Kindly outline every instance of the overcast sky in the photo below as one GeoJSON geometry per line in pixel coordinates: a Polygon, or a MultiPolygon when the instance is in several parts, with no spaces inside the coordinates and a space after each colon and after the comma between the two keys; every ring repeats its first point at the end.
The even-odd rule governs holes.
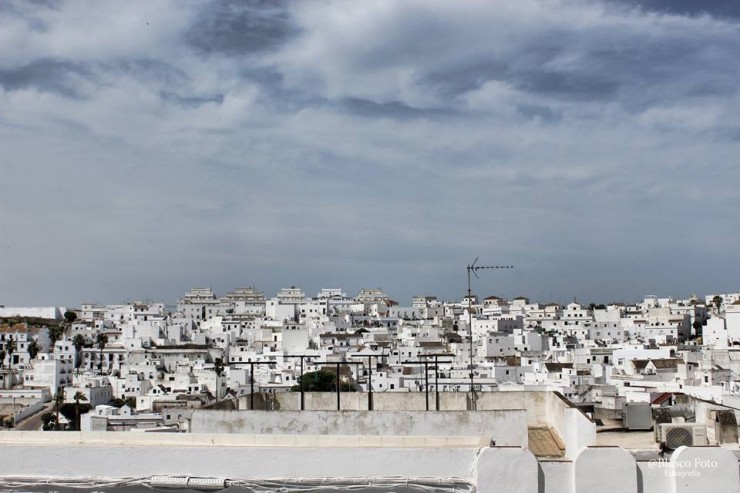
{"type": "Polygon", "coordinates": [[[478,256],[481,264],[514,264],[515,270],[482,272],[473,289],[481,295],[527,296],[542,301],[634,301],[647,294],[682,296],[738,291],[740,223],[740,2],[679,0],[438,0],[153,2],[47,1],[0,1],[0,303],[9,306],[111,303],[137,299],[173,301],[192,286],[212,286],[218,294],[252,284],[270,297],[281,287],[296,285],[312,296],[322,287],[341,287],[353,296],[363,287],[380,287],[404,305],[417,293],[458,299],[466,288],[465,266],[478,256]]]}

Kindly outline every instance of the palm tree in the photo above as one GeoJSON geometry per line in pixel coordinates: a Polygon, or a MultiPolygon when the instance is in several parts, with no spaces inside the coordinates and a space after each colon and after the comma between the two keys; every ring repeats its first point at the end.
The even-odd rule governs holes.
{"type": "Polygon", "coordinates": [[[80,414],[80,401],[86,401],[88,400],[84,393],[80,391],[76,391],[74,398],[75,402],[76,422],[77,431],[81,431],[80,414]]]}
{"type": "Polygon", "coordinates": [[[65,399],[65,393],[63,389],[59,389],[54,398],[55,404],[56,419],[55,430],[58,431],[60,430],[60,408],[63,404],[65,399]]]}
{"type": "Polygon", "coordinates": [[[12,363],[13,363],[12,359],[13,355],[17,348],[17,344],[12,335],[9,336],[5,343],[5,351],[8,355],[9,367],[12,373],[12,363]]]}
{"type": "Polygon", "coordinates": [[[102,374],[103,356],[103,351],[108,341],[108,336],[103,333],[99,333],[96,339],[97,345],[100,350],[100,356],[99,369],[102,374]]]}
{"type": "Polygon", "coordinates": [[[81,334],[76,334],[72,340],[73,345],[76,351],[75,368],[78,372],[82,362],[82,355],[81,351],[86,341],[85,337],[81,334]]]}
{"type": "Polygon", "coordinates": [[[716,295],[712,298],[712,302],[715,306],[716,311],[718,314],[723,301],[722,297],[718,295],[716,295]]]}

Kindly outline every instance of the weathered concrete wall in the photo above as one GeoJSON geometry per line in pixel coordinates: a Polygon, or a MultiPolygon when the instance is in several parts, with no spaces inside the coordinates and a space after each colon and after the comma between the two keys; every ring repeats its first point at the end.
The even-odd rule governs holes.
{"type": "Polygon", "coordinates": [[[525,410],[481,411],[476,412],[454,411],[427,412],[421,411],[245,411],[193,410],[190,429],[194,433],[281,434],[306,435],[420,436],[441,436],[454,435],[492,437],[498,446],[527,446],[527,418],[525,410]]]}
{"type": "MultiPolygon", "coordinates": [[[[542,426],[547,424],[552,415],[557,413],[558,409],[566,406],[560,398],[553,400],[554,394],[548,391],[518,391],[514,392],[483,392],[477,394],[477,410],[526,409],[528,418],[529,426],[542,426]]],[[[436,409],[436,399],[439,398],[439,410],[444,411],[460,411],[468,409],[468,393],[458,392],[440,392],[438,397],[431,391],[428,396],[422,392],[374,392],[373,397],[373,409],[379,411],[403,411],[426,410],[428,401],[430,411],[436,409]]],[[[255,409],[264,410],[300,410],[300,392],[288,392],[266,397],[255,393],[255,409]]],[[[337,395],[332,392],[305,392],[304,397],[304,410],[337,410],[337,395]]],[[[340,410],[368,410],[368,393],[342,392],[340,396],[340,410]]],[[[250,396],[239,397],[239,409],[250,409],[250,396]]]]}
{"type": "Polygon", "coordinates": [[[518,392],[486,392],[478,394],[477,409],[480,410],[526,409],[527,413],[528,426],[540,426],[547,425],[547,416],[546,412],[547,404],[551,392],[531,392],[522,391],[518,392]]]}
{"type": "MultiPolygon", "coordinates": [[[[545,391],[520,391],[516,392],[486,392],[477,394],[477,411],[508,410],[525,410],[527,426],[552,426],[566,445],[566,457],[574,459],[583,447],[595,445],[596,433],[595,424],[576,408],[569,406],[567,402],[553,392],[545,391]]],[[[373,394],[374,412],[385,411],[418,411],[426,409],[427,399],[425,393],[408,393],[389,392],[373,394]]],[[[264,401],[261,394],[255,394],[255,409],[265,409],[277,411],[300,410],[300,393],[290,392],[275,395],[264,401]]],[[[336,411],[337,407],[336,393],[304,393],[304,409],[309,410],[336,411]]],[[[468,393],[444,392],[439,394],[440,409],[444,411],[463,410],[467,408],[468,393]]],[[[340,406],[342,410],[368,410],[368,393],[347,392],[340,394],[340,406]]],[[[240,398],[239,409],[250,409],[250,397],[240,398]]],[[[436,404],[436,395],[429,393],[429,408],[434,411],[436,404]]],[[[497,440],[496,444],[503,444],[497,440]]]]}

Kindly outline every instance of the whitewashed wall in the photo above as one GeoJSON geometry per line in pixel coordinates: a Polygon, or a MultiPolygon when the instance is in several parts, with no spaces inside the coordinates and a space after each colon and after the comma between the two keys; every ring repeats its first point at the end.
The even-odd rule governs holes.
{"type": "Polygon", "coordinates": [[[730,450],[718,447],[683,447],[675,451],[670,459],[636,462],[631,454],[619,447],[590,447],[583,450],[574,461],[537,461],[528,450],[518,447],[488,447],[464,438],[442,437],[354,437],[353,443],[339,437],[205,434],[38,432],[0,431],[0,445],[3,450],[3,459],[0,463],[0,486],[4,478],[109,479],[158,475],[179,475],[236,479],[363,478],[371,477],[454,478],[474,484],[481,493],[578,493],[582,492],[627,493],[740,492],[740,471],[737,458],[730,450]]]}

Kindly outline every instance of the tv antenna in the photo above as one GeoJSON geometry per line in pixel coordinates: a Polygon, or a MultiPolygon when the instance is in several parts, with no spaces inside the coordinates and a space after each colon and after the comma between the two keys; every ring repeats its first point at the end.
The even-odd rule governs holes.
{"type": "Polygon", "coordinates": [[[476,271],[481,270],[513,269],[515,266],[507,265],[493,265],[485,266],[477,265],[479,257],[475,257],[477,258],[470,264],[466,266],[467,274],[467,281],[468,287],[467,291],[468,303],[468,331],[470,346],[470,357],[469,372],[470,380],[471,402],[471,410],[475,410],[474,372],[472,319],[472,300],[471,277],[471,272],[476,278],[480,279],[476,271]]]}

